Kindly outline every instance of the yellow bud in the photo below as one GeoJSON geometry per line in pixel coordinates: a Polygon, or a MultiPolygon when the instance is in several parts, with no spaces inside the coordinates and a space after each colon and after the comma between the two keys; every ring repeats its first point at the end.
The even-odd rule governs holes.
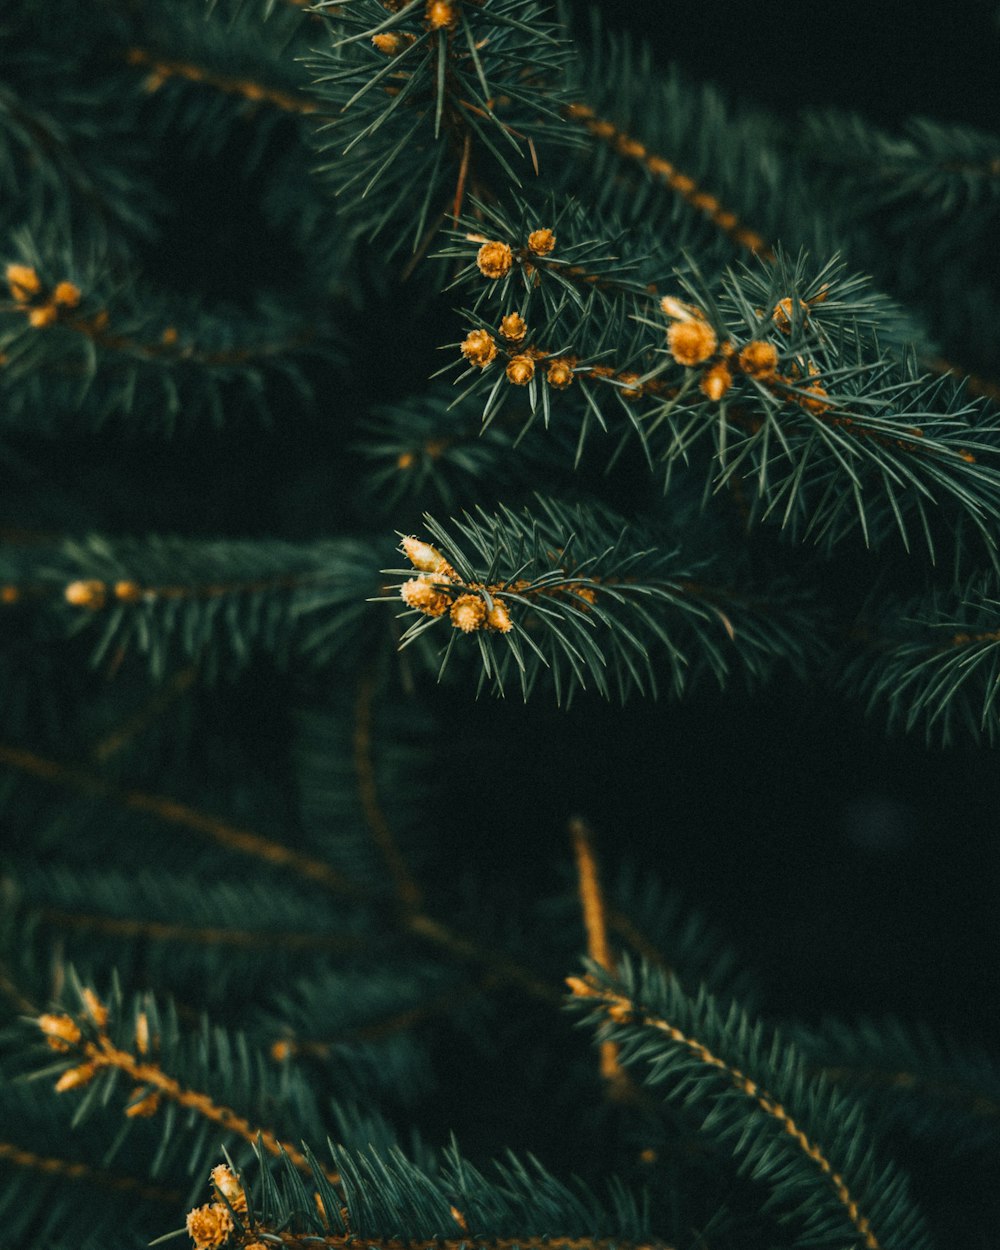
{"type": "Polygon", "coordinates": [[[228,1208],[223,1203],[214,1203],[193,1209],[187,1214],[186,1225],[187,1231],[194,1244],[195,1250],[217,1250],[227,1242],[234,1229],[234,1221],[228,1208]]]}
{"type": "Polygon", "coordinates": [[[673,358],[682,365],[691,366],[701,363],[710,357],[715,351],[718,345],[717,335],[708,324],[699,320],[691,319],[682,321],[675,321],[669,328],[667,334],[668,347],[673,358]]]}
{"type": "Polygon", "coordinates": [[[493,280],[497,280],[505,276],[510,270],[513,264],[513,254],[509,245],[500,241],[488,241],[480,247],[477,256],[477,264],[480,271],[484,276],[493,280]]]}
{"type": "Polygon", "coordinates": [[[502,317],[499,329],[500,334],[510,342],[520,342],[525,338],[527,331],[527,325],[521,316],[516,311],[502,317]]]}
{"type": "Polygon", "coordinates": [[[137,1017],[136,1021],[135,1034],[136,1048],[141,1055],[148,1055],[150,1048],[150,1033],[148,1017],[145,1012],[140,1012],[137,1017]]]}
{"type": "Polygon", "coordinates": [[[449,567],[445,558],[437,548],[412,536],[404,536],[400,544],[401,550],[415,567],[423,572],[442,574],[449,567]]]}
{"type": "Polygon", "coordinates": [[[765,379],[775,376],[778,360],[778,354],[776,348],[770,343],[762,341],[753,341],[746,344],[739,353],[739,363],[744,372],[752,376],[765,379]]]}
{"type": "Polygon", "coordinates": [[[440,591],[433,582],[424,578],[415,578],[404,583],[400,588],[400,595],[406,605],[429,616],[436,617],[443,615],[448,609],[450,604],[448,596],[440,591]]]}
{"type": "Polygon", "coordinates": [[[11,295],[16,301],[23,302],[39,292],[41,288],[41,283],[37,273],[32,266],[16,263],[7,265],[5,273],[11,295]]]}
{"type": "Polygon", "coordinates": [[[465,633],[473,632],[482,627],[486,620],[487,614],[485,602],[479,595],[471,594],[464,594],[457,597],[451,605],[450,616],[453,627],[458,629],[465,633]]]}
{"type": "Polygon", "coordinates": [[[513,630],[513,623],[510,617],[506,604],[498,599],[494,599],[493,605],[487,616],[486,622],[487,628],[503,633],[513,630]]]}
{"type": "Polygon", "coordinates": [[[56,286],[53,293],[53,299],[57,305],[67,308],[74,308],[78,306],[81,300],[81,291],[74,283],[67,281],[61,281],[56,286]]]}
{"type": "Polygon", "coordinates": [[[211,1176],[211,1181],[221,1196],[226,1199],[234,1211],[241,1213],[247,1211],[247,1199],[243,1187],[235,1174],[226,1166],[221,1164],[212,1169],[211,1176]]]}
{"type": "Polygon", "coordinates": [[[711,400],[719,401],[732,384],[732,375],[725,363],[718,363],[707,370],[702,377],[700,384],[701,391],[711,400]]]}
{"type": "Polygon", "coordinates": [[[497,356],[497,347],[494,339],[487,331],[480,329],[471,331],[461,345],[461,352],[470,363],[484,369],[497,356]]]}
{"type": "Polygon", "coordinates": [[[552,230],[547,228],[543,228],[531,232],[528,237],[528,248],[536,255],[542,256],[551,253],[555,246],[556,237],[552,230]]]}
{"type": "Polygon", "coordinates": [[[75,1021],[68,1015],[43,1014],[38,1019],[37,1023],[44,1034],[48,1043],[53,1049],[66,1050],[81,1040],[81,1032],[75,1021]]]}
{"type": "MultiPolygon", "coordinates": [[[[109,1014],[107,1009],[91,988],[85,988],[80,992],[85,1009],[98,1029],[104,1029],[108,1023],[109,1014]]],[[[99,583],[102,587],[103,594],[103,584],[99,583]]]]}
{"type": "Polygon", "coordinates": [[[527,355],[518,355],[511,358],[506,367],[506,375],[509,381],[515,385],[526,385],[534,378],[535,366],[534,358],[527,355]]]}
{"type": "Polygon", "coordinates": [[[104,583],[95,579],[83,579],[68,584],[64,591],[65,601],[72,606],[83,607],[96,611],[102,608],[106,601],[106,587],[104,583]]]}
{"type": "Polygon", "coordinates": [[[88,1083],[96,1075],[96,1067],[89,1062],[68,1070],[61,1075],[54,1087],[57,1093],[61,1093],[88,1083]]]}
{"type": "Polygon", "coordinates": [[[447,0],[428,0],[426,7],[426,19],[430,29],[449,29],[455,27],[458,21],[458,14],[454,4],[447,0]]]}
{"type": "Polygon", "coordinates": [[[58,317],[58,311],[52,303],[30,309],[28,316],[29,324],[34,328],[44,328],[54,323],[58,317]]]}

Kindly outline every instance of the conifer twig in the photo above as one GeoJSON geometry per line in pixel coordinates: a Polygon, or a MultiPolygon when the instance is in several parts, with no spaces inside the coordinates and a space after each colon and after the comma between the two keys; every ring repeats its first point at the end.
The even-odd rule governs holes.
{"type": "Polygon", "coordinates": [[[476,1250],[673,1250],[661,1241],[639,1244],[616,1238],[570,1237],[556,1235],[491,1238],[472,1235],[459,1238],[410,1239],[366,1236],[360,1239],[356,1233],[326,1234],[295,1233],[257,1225],[252,1235],[261,1242],[288,1250],[317,1250],[321,1247],[330,1247],[334,1250],[348,1250],[361,1242],[372,1250],[476,1250]]]}
{"type": "MultiPolygon", "coordinates": [[[[254,1125],[230,1107],[216,1102],[206,1093],[188,1088],[145,1055],[149,1048],[148,1025],[137,1026],[136,1043],[142,1054],[138,1056],[116,1045],[107,1031],[109,1011],[89,988],[82,991],[85,1009],[83,1020],[90,1031],[90,1036],[83,1034],[77,1022],[69,1015],[41,1015],[36,1021],[52,1046],[63,1052],[75,1052],[84,1060],[79,1066],[65,1071],[55,1087],[58,1093],[89,1083],[100,1071],[109,1070],[125,1074],[144,1095],[126,1107],[126,1115],[154,1114],[161,1098],[194,1112],[207,1121],[253,1145],[259,1142],[263,1149],[276,1158],[285,1156],[298,1171],[311,1178],[312,1168],[305,1154],[291,1143],[282,1140],[270,1129],[254,1125]]],[[[325,1171],[328,1181],[339,1184],[339,1174],[325,1171]]]]}
{"type": "Polygon", "coordinates": [[[126,53],[126,59],[130,65],[149,69],[145,85],[147,91],[153,92],[159,89],[168,78],[177,77],[213,88],[225,94],[237,95],[254,104],[265,103],[284,111],[308,115],[318,111],[319,103],[309,97],[266,86],[252,80],[222,75],[194,63],[157,58],[152,52],[140,47],[131,47],[126,53]]]}
{"type": "Polygon", "coordinates": [[[154,942],[174,942],[183,944],[231,947],[248,950],[265,949],[304,950],[318,949],[340,951],[357,948],[361,939],[304,931],[251,930],[213,926],[199,926],[103,915],[45,907],[37,913],[42,921],[57,927],[97,933],[131,940],[142,939],[154,942]]]}
{"type": "Polygon", "coordinates": [[[374,676],[369,672],[363,676],[359,686],[355,707],[355,726],[353,740],[354,763],[361,805],[367,825],[393,880],[397,896],[405,909],[419,908],[422,891],[410,872],[379,800],[373,752],[373,724],[374,676]]]}
{"type": "Polygon", "coordinates": [[[176,1207],[183,1199],[183,1194],[179,1191],[158,1188],[134,1177],[94,1168],[82,1162],[37,1154],[9,1142],[0,1141],[0,1162],[69,1180],[92,1183],[98,1186],[131,1193],[144,1200],[158,1202],[176,1207]]]}
{"type": "Polygon", "coordinates": [[[633,1001],[626,996],[598,988],[582,978],[570,977],[566,981],[575,996],[592,1000],[605,1011],[609,1019],[618,1023],[636,1023],[663,1033],[702,1063],[723,1072],[735,1087],[781,1126],[783,1130],[829,1180],[836,1198],[842,1205],[852,1225],[861,1237],[866,1250],[882,1250],[881,1244],[843,1177],[828,1158],[819,1144],[811,1140],[777,1099],[738,1068],[732,1067],[697,1039],[686,1035],[668,1021],[641,1012],[633,1001]]]}
{"type": "Polygon", "coordinates": [[[607,143],[625,158],[636,160],[656,179],[665,183],[693,208],[700,212],[717,227],[742,247],[769,260],[775,259],[774,252],[762,235],[742,224],[736,214],[725,208],[717,198],[699,188],[694,179],[678,170],[668,159],[648,151],[644,144],[621,130],[610,120],[599,118],[592,107],[581,101],[568,105],[564,112],[569,119],[582,124],[592,136],[607,143]]]}
{"type": "MultiPolygon", "coordinates": [[[[145,811],[161,820],[204,834],[225,848],[261,860],[294,873],[342,897],[374,901],[366,886],[340,873],[327,864],[250,830],[243,829],[162,795],[116,787],[99,776],[16,747],[0,744],[0,763],[41,779],[88,795],[116,801],[133,810],[145,811]]],[[[456,958],[492,969],[505,983],[518,987],[531,996],[555,1006],[562,1001],[557,991],[526,968],[475,943],[421,911],[387,913],[403,931],[448,951],[456,958]]]]}
{"type": "MultiPolygon", "coordinates": [[[[581,817],[573,817],[568,826],[576,861],[579,894],[587,940],[588,955],[598,965],[613,974],[615,967],[607,932],[607,912],[602,889],[591,829],[581,817]]],[[[610,1096],[617,1101],[634,1094],[631,1079],[619,1063],[619,1048],[615,1042],[605,1039],[599,1042],[600,1074],[607,1083],[610,1096]]]]}
{"type": "Polygon", "coordinates": [[[245,830],[165,796],[144,791],[119,788],[97,775],[38,755],[24,749],[0,744],[0,762],[43,780],[72,789],[80,793],[113,800],[132,810],[144,811],[164,821],[207,836],[223,847],[264,860],[279,867],[287,868],[339,895],[357,895],[364,891],[361,885],[344,876],[327,864],[249,830],[245,830]]]}

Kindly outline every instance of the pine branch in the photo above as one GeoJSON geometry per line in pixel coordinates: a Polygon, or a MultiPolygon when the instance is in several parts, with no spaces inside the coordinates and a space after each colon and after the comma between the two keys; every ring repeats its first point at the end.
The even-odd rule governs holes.
{"type": "Polygon", "coordinates": [[[724,1141],[756,1178],[772,1187],[771,1207],[785,1208],[784,1219],[800,1226],[802,1234],[814,1244],[842,1244],[845,1235],[871,1250],[929,1245],[921,1219],[909,1205],[902,1178],[890,1167],[877,1165],[857,1109],[821,1084],[810,1083],[796,1051],[777,1035],[771,1040],[735,1008],[724,1020],[705,994],[689,1000],[676,984],[645,965],[636,972],[626,963],[618,980],[592,964],[588,979],[569,978],[575,1003],[600,1025],[600,1035],[620,1043],[622,1063],[642,1066],[645,1085],[668,1086],[667,1098],[683,1097],[687,1105],[705,1105],[702,1131],[724,1141]]]}
{"type": "Polygon", "coordinates": [[[744,662],[751,673],[761,670],[778,638],[788,644],[795,628],[796,608],[784,620],[767,618],[788,609],[744,591],[711,582],[712,568],[682,567],[677,549],[670,549],[596,505],[584,511],[539,498],[535,511],[468,514],[450,530],[427,517],[428,530],[442,550],[412,538],[403,539],[403,549],[419,573],[399,588],[404,604],[420,617],[402,637],[407,646],[446,617],[454,632],[442,654],[441,669],[450,661],[458,634],[476,633],[484,680],[500,694],[513,676],[526,696],[547,669],[559,700],[590,682],[606,698],[614,686],[623,699],[632,688],[656,687],[656,662],[667,667],[675,694],[682,693],[690,674],[705,666],[722,682],[735,660],[744,662]]]}
{"type": "Polygon", "coordinates": [[[844,1087],[866,1103],[874,1123],[887,1133],[897,1130],[963,1155],[994,1151],[1000,1131],[1000,1073],[995,1058],[986,1052],[936,1037],[929,1027],[909,1026],[898,1020],[864,1020],[855,1025],[834,1020],[825,1022],[821,1028],[797,1028],[795,1036],[811,1066],[833,1084],[844,1087]]]}
{"type": "Polygon", "coordinates": [[[160,678],[174,659],[194,660],[205,677],[237,671],[263,649],[275,661],[326,663],[351,638],[369,612],[362,601],[372,588],[372,548],[359,541],[342,539],[295,545],[277,542],[196,541],[160,538],[107,540],[94,536],[42,553],[35,547],[5,548],[0,558],[0,609],[41,609],[66,633],[92,637],[91,664],[118,666],[129,653],[144,656],[153,676],[160,678]]]}
{"type": "Polygon", "coordinates": [[[280,1188],[265,1166],[260,1166],[252,1193],[247,1192],[241,1179],[233,1178],[245,1200],[221,1207],[226,1217],[211,1207],[196,1208],[187,1219],[199,1250],[210,1245],[248,1245],[252,1238],[265,1245],[304,1250],[308,1247],[346,1247],[359,1237],[376,1250],[387,1250],[394,1245],[410,1250],[475,1248],[479,1250],[538,1250],[546,1244],[563,1250],[670,1250],[663,1242],[650,1237],[645,1221],[631,1195],[620,1189],[612,1194],[613,1209],[604,1209],[582,1186],[570,1189],[533,1162],[529,1168],[517,1161],[494,1165],[495,1179],[487,1178],[451,1148],[434,1174],[418,1169],[397,1149],[389,1153],[349,1151],[330,1146],[344,1188],[344,1206],[314,1160],[313,1180],[318,1194],[315,1200],[285,1163],[280,1188]],[[217,1242],[208,1241],[207,1230],[217,1228],[224,1236],[217,1242]],[[203,1227],[207,1236],[201,1244],[196,1231],[203,1227]],[[565,1232],[552,1232],[554,1219],[565,1232]]]}
{"type": "MultiPolygon", "coordinates": [[[[55,1088],[58,1095],[76,1089],[86,1089],[75,1111],[74,1122],[80,1122],[109,1100],[118,1074],[133,1084],[123,1110],[127,1121],[154,1117],[163,1108],[160,1157],[170,1141],[174,1117],[164,1110],[169,1105],[190,1112],[192,1120],[199,1119],[214,1127],[216,1137],[196,1147],[193,1163],[206,1151],[215,1153],[219,1139],[243,1140],[311,1175],[310,1162],[295,1146],[201,1090],[174,1073],[200,1074],[217,1088],[227,1086],[263,1106],[273,1101],[262,1063],[252,1056],[242,1039],[231,1042],[220,1030],[197,1039],[186,1039],[179,1030],[174,1012],[162,1013],[151,995],[143,995],[127,1008],[119,991],[114,990],[108,1008],[89,987],[77,988],[80,1006],[72,1013],[44,1014],[34,1021],[46,1042],[49,1057],[53,1051],[64,1057],[32,1074],[37,1077],[60,1073],[55,1088]]],[[[309,1112],[310,1100],[302,1087],[292,1095],[299,1115],[309,1112]]],[[[336,1173],[326,1172],[327,1179],[337,1184],[336,1173]]],[[[286,1080],[284,1098],[292,1093],[286,1080]]]]}

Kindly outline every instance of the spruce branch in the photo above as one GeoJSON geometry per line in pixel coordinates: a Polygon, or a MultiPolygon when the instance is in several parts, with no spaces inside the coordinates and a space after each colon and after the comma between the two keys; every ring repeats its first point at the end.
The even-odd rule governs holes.
{"type": "Polygon", "coordinates": [[[921,1219],[908,1202],[903,1178],[890,1167],[877,1165],[856,1107],[836,1097],[828,1087],[809,1084],[800,1056],[781,1038],[766,1041],[761,1030],[735,1009],[724,1019],[705,994],[689,1000],[675,983],[646,965],[635,971],[626,962],[618,979],[593,964],[587,978],[569,977],[573,1005],[589,1012],[588,1019],[599,1024],[601,1036],[621,1043],[621,1062],[645,1069],[644,1084],[668,1087],[667,1097],[684,1097],[688,1105],[705,1102],[703,1132],[723,1138],[757,1178],[773,1186],[773,1205],[786,1206],[788,1219],[801,1223],[806,1236],[821,1243],[839,1244],[849,1225],[854,1243],[875,1250],[930,1245],[921,1219]]]}
{"type": "Polygon", "coordinates": [[[787,642],[795,628],[796,607],[781,621],[782,605],[712,580],[711,567],[684,567],[678,551],[597,506],[586,510],[539,498],[534,511],[467,514],[448,529],[428,516],[427,528],[441,549],[414,538],[404,538],[402,546],[418,575],[405,581],[398,590],[405,606],[420,617],[404,634],[401,645],[409,645],[446,619],[453,632],[440,660],[442,670],[456,650],[456,637],[475,633],[482,666],[480,684],[488,680],[499,694],[513,676],[526,697],[546,669],[559,699],[589,682],[606,698],[614,687],[623,699],[632,688],[656,688],[656,660],[667,668],[675,694],[680,694],[692,673],[705,666],[722,682],[736,659],[753,672],[764,666],[778,637],[787,642]]]}
{"type": "MultiPolygon", "coordinates": [[[[107,1007],[89,987],[79,986],[79,1006],[75,1012],[45,1013],[34,1022],[51,1050],[64,1058],[34,1074],[43,1077],[54,1070],[60,1072],[55,1088],[57,1093],[89,1087],[76,1109],[76,1121],[96,1110],[98,1090],[106,1103],[112,1092],[114,1075],[120,1074],[133,1084],[123,1111],[127,1119],[153,1117],[166,1103],[190,1112],[231,1138],[239,1138],[311,1175],[311,1166],[305,1155],[290,1143],[169,1072],[164,1063],[206,1069],[217,1064],[216,1082],[224,1077],[246,1088],[251,1069],[261,1081],[261,1065],[252,1063],[244,1045],[237,1045],[235,1057],[221,1034],[206,1046],[207,1038],[185,1055],[175,1019],[163,1015],[150,995],[145,995],[128,1011],[117,989],[107,1007]]],[[[266,1103],[266,1089],[256,1088],[253,1097],[266,1103]]],[[[337,1184],[337,1174],[326,1171],[327,1180],[337,1184]]],[[[164,1142],[169,1138],[170,1120],[165,1121],[164,1142]]]]}

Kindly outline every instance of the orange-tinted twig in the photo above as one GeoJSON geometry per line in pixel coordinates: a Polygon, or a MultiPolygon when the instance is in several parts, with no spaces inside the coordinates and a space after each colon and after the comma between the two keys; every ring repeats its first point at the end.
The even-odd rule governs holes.
{"type": "Polygon", "coordinates": [[[22,749],[0,744],[0,762],[45,781],[72,789],[80,793],[113,800],[132,810],[144,811],[167,823],[183,827],[208,837],[221,846],[290,870],[340,895],[356,896],[364,891],[360,885],[350,880],[325,863],[251,831],[245,830],[167,797],[143,791],[120,789],[98,776],[22,749]]]}
{"type": "MultiPolygon", "coordinates": [[[[593,843],[592,831],[583,819],[576,817],[569,821],[569,831],[576,860],[579,893],[589,956],[599,965],[610,972],[614,972],[615,967],[607,932],[607,915],[593,843]]],[[[612,1097],[621,1098],[631,1092],[631,1080],[619,1063],[617,1043],[604,1039],[599,1045],[601,1075],[607,1083],[612,1097]]]]}
{"type": "Polygon", "coordinates": [[[774,252],[760,234],[741,223],[736,214],[724,208],[716,197],[700,189],[692,178],[678,170],[669,160],[648,151],[643,143],[622,131],[610,121],[598,117],[594,109],[584,103],[573,103],[563,111],[568,118],[583,125],[591,135],[607,143],[622,156],[639,162],[656,180],[664,182],[687,203],[702,214],[737,244],[769,260],[774,260],[774,252]]]}
{"type": "MultiPolygon", "coordinates": [[[[284,1154],[299,1171],[311,1178],[312,1169],[306,1156],[291,1143],[283,1141],[268,1129],[252,1125],[250,1121],[225,1105],[215,1103],[207,1094],[184,1087],[155,1063],[141,1059],[115,1046],[107,1035],[101,1031],[97,1041],[86,1041],[81,1048],[87,1062],[94,1070],[113,1069],[127,1075],[138,1087],[148,1089],[181,1107],[195,1111],[201,1117],[253,1145],[259,1140],[265,1150],[275,1158],[284,1154]]],[[[326,1173],[333,1183],[340,1181],[337,1173],[326,1173]]]]}
{"type": "Polygon", "coordinates": [[[740,1070],[729,1065],[696,1039],[688,1036],[665,1020],[639,1012],[633,1002],[625,996],[603,991],[583,979],[574,977],[567,980],[573,995],[589,999],[605,1009],[609,1018],[617,1022],[632,1022],[663,1033],[701,1062],[724,1073],[735,1087],[749,1098],[767,1115],[773,1119],[829,1180],[837,1199],[844,1207],[851,1224],[861,1237],[867,1250],[881,1250],[881,1245],[872,1229],[870,1221],[863,1213],[843,1178],[826,1156],[820,1145],[810,1139],[776,1098],[740,1070]]]}
{"type": "Polygon", "coordinates": [[[151,92],[158,90],[168,78],[175,77],[206,85],[227,94],[237,95],[255,104],[268,104],[287,112],[310,114],[318,111],[318,102],[307,97],[265,86],[251,80],[231,77],[215,73],[195,64],[158,58],[146,49],[134,47],[127,50],[126,59],[129,64],[150,69],[145,86],[151,92]]]}
{"type": "MultiPolygon", "coordinates": [[[[524,1236],[497,1238],[466,1236],[458,1238],[410,1239],[365,1236],[363,1243],[372,1250],[672,1250],[663,1242],[653,1242],[640,1245],[615,1238],[565,1237],[554,1234],[542,1236],[524,1236]]],[[[257,1225],[253,1235],[266,1245],[280,1246],[288,1250],[315,1250],[322,1245],[337,1250],[348,1250],[359,1243],[357,1235],[348,1233],[336,1235],[298,1234],[257,1225]]]]}
{"type": "MultiPolygon", "coordinates": [[[[165,796],[115,787],[100,777],[20,748],[0,744],[0,762],[44,781],[70,788],[80,793],[117,802],[130,809],[144,811],[161,820],[203,834],[223,847],[290,871],[338,895],[372,901],[368,888],[340,873],[327,864],[256,833],[232,825],[165,796]]],[[[475,943],[424,913],[386,911],[387,922],[452,954],[455,958],[488,968],[504,983],[515,986],[533,997],[553,1005],[562,1002],[557,991],[526,968],[475,943]]]]}
{"type": "Polygon", "coordinates": [[[956,633],[949,641],[949,647],[958,647],[986,643],[1000,642],[1000,630],[975,633],[956,633]]]}
{"type": "Polygon", "coordinates": [[[177,1206],[184,1199],[181,1192],[154,1187],[136,1178],[104,1171],[80,1162],[39,1155],[7,1142],[0,1142],[0,1161],[67,1180],[91,1183],[102,1187],[130,1193],[144,1200],[177,1206]]]}
{"type": "Polygon", "coordinates": [[[419,906],[421,899],[420,887],[410,873],[379,800],[373,752],[373,721],[374,679],[369,672],[361,680],[355,707],[355,726],[353,740],[353,755],[360,800],[366,823],[392,878],[397,896],[405,908],[412,909],[419,906]]]}
{"type": "Polygon", "coordinates": [[[41,921],[58,928],[66,928],[132,940],[141,939],[156,942],[232,947],[245,950],[278,949],[298,951],[316,949],[341,951],[355,948],[360,944],[358,939],[308,932],[238,929],[213,926],[196,926],[78,912],[46,907],[38,912],[41,921]]]}

